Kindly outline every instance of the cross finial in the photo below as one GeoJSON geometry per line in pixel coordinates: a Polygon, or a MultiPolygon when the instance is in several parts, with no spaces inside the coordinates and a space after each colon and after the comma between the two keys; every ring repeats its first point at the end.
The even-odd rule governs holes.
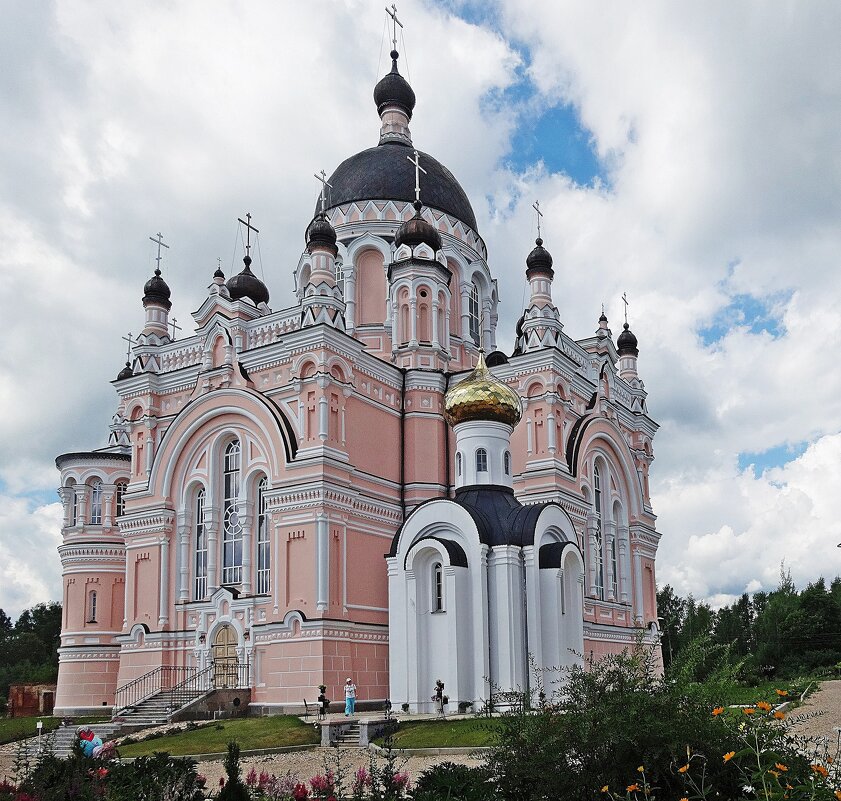
{"type": "Polygon", "coordinates": [[[321,192],[321,212],[324,213],[326,208],[326,190],[328,187],[332,189],[332,185],[327,180],[326,172],[322,169],[319,174],[314,174],[314,177],[322,183],[321,192]]]}
{"type": "Polygon", "coordinates": [[[239,222],[246,226],[247,234],[246,254],[250,259],[250,232],[253,231],[259,234],[259,230],[255,227],[251,225],[251,214],[247,212],[246,217],[246,221],[241,218],[237,218],[239,222]]]}
{"type": "Polygon", "coordinates": [[[221,273],[221,257],[217,257],[217,263],[218,269],[221,273]]]}
{"type": "Polygon", "coordinates": [[[158,245],[156,261],[157,265],[157,270],[160,274],[160,264],[162,259],[161,252],[161,247],[169,249],[169,246],[163,242],[162,234],[158,232],[155,237],[149,237],[150,240],[154,242],[158,245]]]}
{"type": "Polygon", "coordinates": [[[624,313],[625,320],[624,321],[626,326],[628,323],[628,307],[629,303],[628,301],[626,292],[623,292],[622,299],[625,306],[624,313]]]}
{"type": "Polygon", "coordinates": [[[131,357],[131,349],[134,343],[134,340],[130,331],[127,335],[122,337],[123,340],[127,341],[127,350],[126,359],[127,365],[130,361],[131,357]]]}
{"type": "Polygon", "coordinates": [[[177,319],[173,318],[169,324],[172,328],[172,333],[170,338],[174,341],[176,338],[176,331],[182,330],[181,326],[177,325],[177,319]]]}
{"type": "Polygon", "coordinates": [[[536,211],[537,219],[537,234],[538,238],[541,238],[541,219],[544,215],[540,208],[539,200],[536,200],[532,207],[536,211]]]}
{"type": "Polygon", "coordinates": [[[415,186],[416,202],[420,202],[420,189],[419,178],[420,172],[427,174],[426,170],[420,166],[419,155],[416,149],[414,151],[414,159],[408,156],[406,157],[415,167],[415,186]]]}
{"type": "Polygon", "coordinates": [[[397,19],[397,9],[395,4],[392,5],[390,10],[387,6],[385,9],[386,13],[391,17],[393,26],[393,35],[392,39],[393,45],[392,49],[396,51],[397,47],[397,27],[403,28],[403,24],[397,19]]]}

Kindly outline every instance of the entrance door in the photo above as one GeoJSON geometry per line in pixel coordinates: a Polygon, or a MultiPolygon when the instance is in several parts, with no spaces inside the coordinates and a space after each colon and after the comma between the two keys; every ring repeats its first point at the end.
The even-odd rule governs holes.
{"type": "Polygon", "coordinates": [[[219,628],[214,637],[213,650],[214,678],[215,688],[231,688],[237,686],[238,660],[236,651],[237,641],[237,635],[235,629],[231,626],[226,624],[219,628]]]}

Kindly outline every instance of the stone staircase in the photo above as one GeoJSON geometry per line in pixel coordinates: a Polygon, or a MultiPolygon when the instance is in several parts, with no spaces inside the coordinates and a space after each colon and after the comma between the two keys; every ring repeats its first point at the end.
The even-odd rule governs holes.
{"type": "MultiPolygon", "coordinates": [[[[60,727],[42,737],[40,745],[45,751],[51,753],[60,758],[69,756],[76,737],[77,725],[60,726],[60,727]]],[[[121,735],[121,725],[117,722],[91,723],[90,727],[104,743],[121,735]]],[[[37,758],[39,747],[39,737],[33,737],[26,741],[25,748],[29,759],[37,758]]]]}
{"type": "Polygon", "coordinates": [[[335,741],[335,746],[342,748],[358,748],[360,740],[360,726],[358,722],[354,721],[341,731],[335,741]]]}
{"type": "Polygon", "coordinates": [[[164,725],[170,722],[172,714],[191,704],[206,694],[207,690],[202,689],[189,692],[181,692],[175,700],[170,692],[164,691],[145,699],[133,706],[120,711],[114,718],[114,722],[120,724],[122,733],[125,734],[147,728],[164,725]]]}

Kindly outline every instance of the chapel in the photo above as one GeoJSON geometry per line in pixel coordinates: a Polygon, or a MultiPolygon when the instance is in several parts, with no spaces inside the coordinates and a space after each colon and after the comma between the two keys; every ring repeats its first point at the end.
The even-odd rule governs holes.
{"type": "Polygon", "coordinates": [[[450,710],[467,703],[480,710],[499,691],[530,687],[534,671],[585,663],[644,641],[658,644],[654,562],[659,538],[648,491],[655,430],[637,367],[638,343],[627,322],[615,341],[603,312],[593,335],[572,339],[552,296],[553,259],[540,237],[524,256],[523,268],[530,295],[518,318],[515,342],[497,342],[498,289],[470,201],[452,172],[414,142],[410,126],[417,101],[394,49],[390,70],[373,88],[380,133],[372,147],[350,156],[326,178],[294,273],[295,296],[273,304],[268,287],[251,269],[252,218],[243,219],[246,243],[242,269],[231,277],[207,270],[209,284],[191,334],[176,339],[159,233],[157,267],[143,286],[141,333],[130,341],[129,358],[112,383],[117,397],[106,445],[57,457],[64,514],[61,547],[63,610],[55,714],[92,713],[152,695],[187,677],[202,677],[209,687],[241,688],[256,715],[296,710],[324,684],[328,698],[339,699],[347,676],[358,686],[359,707],[391,704],[431,712],[436,681],[444,682],[450,710]]]}

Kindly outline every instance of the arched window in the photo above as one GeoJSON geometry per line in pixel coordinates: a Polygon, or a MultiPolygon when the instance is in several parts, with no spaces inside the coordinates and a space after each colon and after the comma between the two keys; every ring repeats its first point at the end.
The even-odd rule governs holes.
{"type": "Polygon", "coordinates": [[[91,487],[89,521],[91,525],[102,525],[102,481],[96,481],[91,487]]]}
{"type": "Polygon", "coordinates": [[[462,455],[459,451],[456,455],[456,470],[457,476],[462,476],[462,455]]]}
{"type": "Polygon", "coordinates": [[[207,537],[204,519],[204,514],[206,495],[205,490],[201,489],[196,496],[193,525],[195,546],[195,600],[202,600],[207,596],[208,582],[207,570],[208,566],[208,550],[207,537]]]}
{"type": "Polygon", "coordinates": [[[599,466],[595,464],[593,477],[594,498],[594,509],[596,516],[594,539],[595,537],[594,548],[595,553],[596,589],[598,597],[604,598],[604,562],[602,528],[601,472],[599,466]]]}
{"type": "Polygon", "coordinates": [[[481,324],[479,301],[479,293],[477,285],[471,282],[471,286],[468,298],[468,309],[469,331],[470,336],[476,345],[480,345],[480,322],[481,324]]]}
{"type": "Polygon", "coordinates": [[[115,490],[115,510],[114,514],[115,518],[123,516],[125,513],[125,495],[127,488],[127,482],[121,481],[116,483],[115,490]]]}
{"type": "Polygon", "coordinates": [[[90,590],[88,597],[88,616],[87,623],[97,623],[97,592],[94,590],[90,590]]]}
{"type": "Polygon", "coordinates": [[[257,581],[256,592],[261,595],[270,593],[271,578],[270,555],[270,541],[269,530],[266,512],[266,492],[268,488],[268,483],[265,476],[259,480],[257,491],[257,581]]]}
{"type": "Polygon", "coordinates": [[[433,612],[444,612],[444,591],[443,568],[441,563],[435,563],[433,567],[433,612]]]}
{"type": "Polygon", "coordinates": [[[487,451],[483,448],[481,448],[476,451],[476,472],[488,472],[488,466],[487,451]]]}
{"type": "Polygon", "coordinates": [[[345,278],[343,262],[341,258],[337,256],[334,263],[335,265],[335,275],[336,285],[340,292],[344,293],[345,283],[345,278]]]}
{"type": "Polygon", "coordinates": [[[238,511],[241,457],[240,441],[234,440],[228,444],[225,450],[223,482],[224,495],[223,504],[223,584],[241,584],[242,578],[243,533],[238,511]]]}
{"type": "Polygon", "coordinates": [[[504,471],[505,475],[510,475],[511,469],[511,457],[510,452],[506,451],[504,454],[504,471]]]}

